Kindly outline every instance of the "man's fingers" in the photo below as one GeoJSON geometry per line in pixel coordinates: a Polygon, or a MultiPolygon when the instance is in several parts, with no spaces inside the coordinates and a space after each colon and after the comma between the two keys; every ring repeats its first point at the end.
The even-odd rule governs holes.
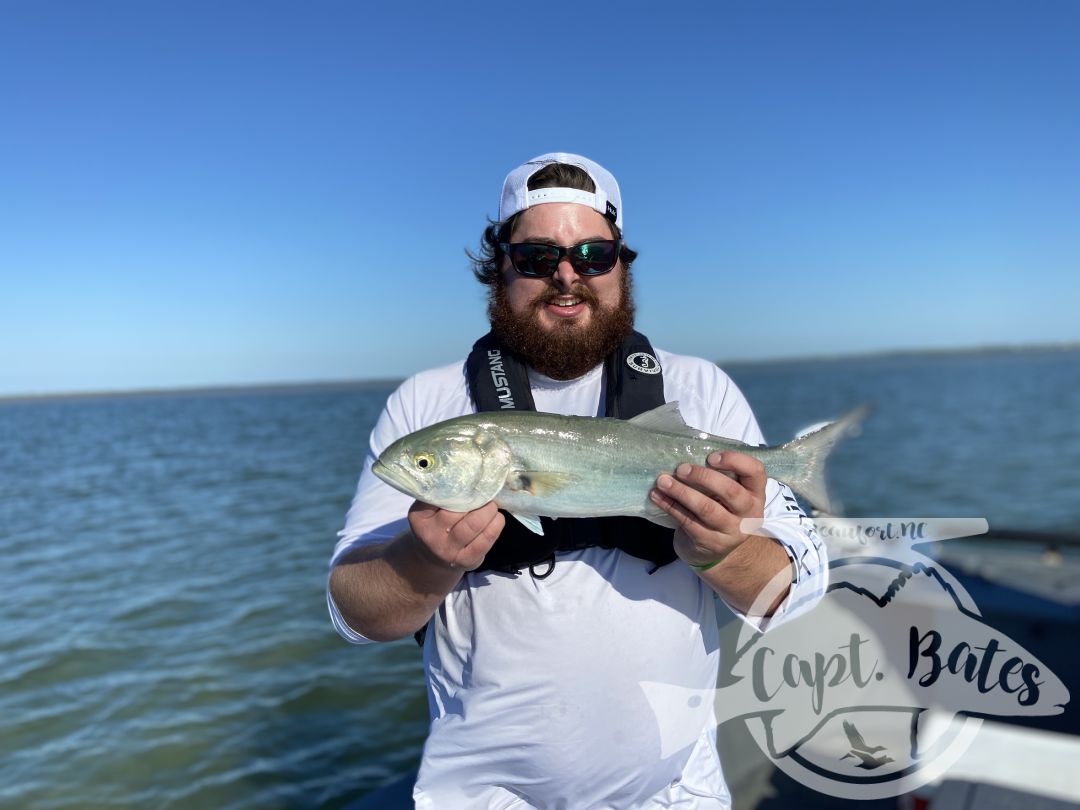
{"type": "Polygon", "coordinates": [[[452,514],[460,514],[460,519],[452,526],[450,534],[453,540],[461,546],[467,545],[475,540],[484,530],[498,513],[498,507],[493,503],[488,503],[476,510],[464,513],[448,513],[452,514]]]}
{"type": "Polygon", "coordinates": [[[675,471],[676,480],[702,493],[708,501],[718,501],[731,513],[742,516],[747,516],[749,512],[753,511],[755,496],[740,482],[719,471],[696,465],[682,464],[675,471]]]}
{"type": "Polygon", "coordinates": [[[460,549],[453,562],[457,566],[470,571],[475,569],[481,565],[488,552],[501,533],[505,525],[505,517],[496,510],[493,517],[480,531],[467,546],[460,549]]]}
{"type": "Polygon", "coordinates": [[[679,530],[685,534],[702,554],[717,553],[710,545],[716,541],[716,531],[702,523],[697,515],[681,503],[654,489],[651,494],[651,499],[677,521],[679,530]]]}
{"type": "Polygon", "coordinates": [[[450,567],[470,570],[478,567],[501,531],[506,522],[495,504],[491,503],[470,512],[452,512],[417,501],[410,507],[409,514],[410,527],[431,560],[450,567]]]}
{"type": "MultiPolygon", "coordinates": [[[[677,510],[668,512],[681,522],[683,513],[691,515],[694,521],[704,524],[705,528],[720,531],[729,531],[737,521],[736,517],[714,498],[676,478],[666,475],[660,475],[657,481],[657,487],[662,495],[675,503],[677,510]]],[[[722,478],[719,474],[714,472],[713,475],[722,478]]],[[[684,524],[683,529],[689,531],[684,524]]]]}
{"type": "Polygon", "coordinates": [[[676,520],[680,529],[690,535],[700,524],[696,515],[680,503],[663,492],[652,490],[651,495],[652,500],[676,520]]]}
{"type": "Polygon", "coordinates": [[[410,520],[428,521],[436,518],[439,512],[444,511],[437,507],[421,501],[415,500],[408,510],[410,520]]]}
{"type": "Polygon", "coordinates": [[[739,451],[727,451],[722,453],[711,453],[707,460],[708,465],[715,470],[733,473],[744,487],[763,498],[768,477],[765,471],[764,464],[759,460],[739,451]]]}

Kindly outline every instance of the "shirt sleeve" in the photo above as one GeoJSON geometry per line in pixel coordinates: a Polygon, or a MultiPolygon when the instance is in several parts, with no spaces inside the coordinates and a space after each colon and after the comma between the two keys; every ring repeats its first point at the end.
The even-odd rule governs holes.
{"type": "MultiPolygon", "coordinates": [[[[826,547],[813,521],[803,510],[788,486],[770,478],[766,486],[764,513],[765,525],[762,533],[773,537],[784,549],[792,565],[791,585],[787,596],[770,617],[751,617],[729,605],[733,612],[757,630],[764,631],[805,613],[818,603],[824,594],[828,583],[828,561],[826,547]]],[[[721,406],[712,429],[706,428],[717,435],[733,438],[754,446],[765,446],[764,438],[748,402],[733,381],[717,368],[715,388],[721,406]]]]}
{"type": "MultiPolygon", "coordinates": [[[[372,465],[385,448],[398,438],[412,432],[412,402],[414,381],[409,379],[391,394],[371,434],[369,446],[355,493],[343,528],[340,532],[330,562],[330,570],[344,555],[361,546],[391,540],[408,527],[407,513],[413,499],[382,482],[371,471],[372,465]]],[[[326,595],[332,624],[339,634],[351,643],[362,644],[372,642],[350,627],[343,618],[330,593],[328,572],[326,595]]]]}
{"type": "Polygon", "coordinates": [[[766,524],[763,533],[772,537],[784,548],[792,567],[792,579],[788,595],[769,618],[750,617],[740,613],[740,617],[761,632],[807,612],[818,603],[825,593],[828,583],[828,561],[826,548],[812,519],[806,515],[787,486],[769,478],[766,490],[766,502],[764,514],[766,524]]]}

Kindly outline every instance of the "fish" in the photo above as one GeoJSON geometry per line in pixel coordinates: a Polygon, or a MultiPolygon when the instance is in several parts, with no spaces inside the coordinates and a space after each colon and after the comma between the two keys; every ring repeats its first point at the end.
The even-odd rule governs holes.
{"type": "Polygon", "coordinates": [[[676,402],[670,402],[628,420],[600,417],[581,417],[529,411],[484,412],[451,418],[406,435],[389,445],[372,465],[372,472],[388,485],[420,501],[454,512],[472,511],[492,501],[537,534],[544,534],[539,516],[554,518],[625,516],[642,517],[662,526],[676,528],[675,520],[649,499],[659,474],[672,473],[682,462],[703,465],[710,452],[739,451],[762,461],[768,476],[787,485],[817,510],[832,514],[835,508],[828,495],[824,475],[824,461],[839,440],[856,432],[868,409],[865,405],[814,431],[778,446],[758,447],[688,427],[676,402]]]}

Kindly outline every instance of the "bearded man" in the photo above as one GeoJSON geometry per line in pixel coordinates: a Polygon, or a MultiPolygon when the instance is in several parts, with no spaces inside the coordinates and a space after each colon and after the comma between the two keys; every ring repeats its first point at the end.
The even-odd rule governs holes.
{"type": "Polygon", "coordinates": [[[635,330],[630,268],[638,255],[623,244],[623,209],[619,187],[609,171],[581,156],[552,152],[511,171],[504,182],[499,219],[487,228],[473,271],[489,288],[490,332],[477,341],[468,359],[409,378],[391,396],[374,430],[359,485],[330,565],[328,601],[335,628],[351,643],[383,642],[415,634],[423,640],[431,725],[413,795],[417,808],[611,808],[730,807],[730,798],[719,761],[710,700],[670,717],[656,716],[639,684],[652,682],[706,690],[715,686],[719,667],[717,596],[738,616],[758,626],[804,611],[825,590],[825,550],[786,486],[767,478],[761,463],[739,452],[713,453],[702,466],[685,464],[658,479],[650,498],[680,526],[672,531],[636,517],[543,521],[544,535],[533,534],[490,503],[469,513],[452,512],[410,499],[374,477],[370,465],[392,441],[436,422],[477,411],[516,408],[571,415],[631,417],[676,400],[688,425],[755,445],[764,441],[742,392],[713,363],[656,349],[635,330]],[[773,537],[747,535],[739,528],[742,518],[767,518],[773,537]],[[784,584],[774,598],[758,598],[771,581],[784,584]],[[688,742],[672,753],[662,742],[673,738],[688,742]]]}

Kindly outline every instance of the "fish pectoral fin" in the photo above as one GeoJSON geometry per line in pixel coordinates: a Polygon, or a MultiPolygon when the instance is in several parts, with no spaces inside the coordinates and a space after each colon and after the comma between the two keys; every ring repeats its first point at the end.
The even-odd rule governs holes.
{"type": "Polygon", "coordinates": [[[678,402],[670,402],[634,417],[628,421],[639,427],[659,431],[692,436],[696,438],[706,438],[710,434],[694,429],[687,425],[680,412],[678,402]]]}
{"type": "Polygon", "coordinates": [[[578,476],[570,473],[548,471],[520,470],[507,478],[506,485],[512,490],[518,492],[527,492],[534,496],[541,497],[553,494],[578,481],[578,476]]]}
{"type": "Polygon", "coordinates": [[[512,512],[509,513],[531,531],[539,535],[545,535],[542,526],[539,516],[534,515],[522,514],[512,512]]]}

